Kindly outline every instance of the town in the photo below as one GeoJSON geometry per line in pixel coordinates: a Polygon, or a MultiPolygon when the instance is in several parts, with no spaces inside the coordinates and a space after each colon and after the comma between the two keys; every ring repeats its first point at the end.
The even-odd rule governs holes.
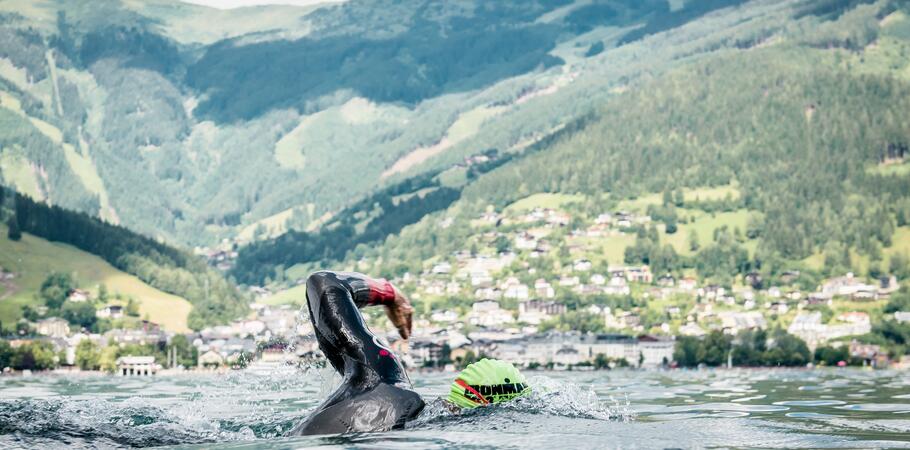
{"type": "MultiPolygon", "coordinates": [[[[703,340],[712,333],[725,336],[731,346],[742,340],[745,332],[784,333],[799,339],[814,356],[796,360],[799,365],[825,363],[823,354],[837,354],[827,363],[887,367],[910,367],[910,358],[862,338],[873,331],[873,321],[886,319],[903,324],[910,322],[910,311],[880,311],[901,288],[895,275],[866,277],[848,273],[826,279],[807,290],[798,269],[783,273],[776,284],[766,283],[759,272],[751,272],[727,286],[698,280],[696,273],[653,273],[650,265],[614,264],[605,258],[588,257],[596,239],[634,235],[655,222],[649,215],[624,211],[599,214],[580,226],[570,213],[552,208],[534,207],[525,212],[505,214],[488,211],[471,220],[478,233],[470,248],[459,250],[430,264],[419,274],[406,272],[389,280],[408,294],[417,308],[413,336],[407,344],[399,342],[380,311],[366,311],[369,326],[389,340],[412,368],[424,370],[455,369],[485,356],[506,360],[526,368],[565,370],[607,369],[616,367],[665,368],[687,365],[680,361],[682,339],[703,340]],[[556,260],[555,268],[539,262],[556,260]]],[[[193,333],[171,333],[149,320],[137,318],[134,299],[113,298],[102,286],[94,292],[66,287],[62,316],[19,321],[16,337],[8,341],[3,363],[6,370],[101,370],[121,375],[223,370],[249,367],[266,369],[276,364],[320,363],[321,359],[306,312],[302,277],[295,279],[290,289],[275,293],[267,287],[251,287],[250,315],[225,325],[208,327],[193,333]],[[71,312],[89,304],[96,319],[122,325],[94,333],[71,312]]],[[[229,248],[204,252],[213,266],[229,268],[233,255],[229,248]]],[[[707,365],[732,365],[732,346],[721,360],[707,365]]],[[[363,258],[353,269],[371,269],[371,262],[363,258]]],[[[438,226],[453,226],[452,219],[443,219],[438,226]]],[[[0,276],[11,278],[17,275],[5,271],[0,276]]]]}

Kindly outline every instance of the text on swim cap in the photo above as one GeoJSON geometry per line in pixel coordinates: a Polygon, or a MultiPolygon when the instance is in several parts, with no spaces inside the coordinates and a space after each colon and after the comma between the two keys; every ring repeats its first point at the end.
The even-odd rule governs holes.
{"type": "MultiPolygon", "coordinates": [[[[516,396],[527,389],[527,385],[523,383],[507,383],[495,385],[470,385],[470,388],[477,392],[487,399],[493,398],[493,402],[508,400],[516,396]]],[[[474,395],[471,390],[466,388],[463,394],[467,399],[480,403],[481,399],[474,395]]]]}

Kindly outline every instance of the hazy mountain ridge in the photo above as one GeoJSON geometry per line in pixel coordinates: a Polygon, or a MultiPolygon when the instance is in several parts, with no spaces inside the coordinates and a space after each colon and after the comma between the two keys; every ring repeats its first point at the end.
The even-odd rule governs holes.
{"type": "MultiPolygon", "coordinates": [[[[666,75],[630,86],[626,93],[602,100],[594,119],[561,136],[526,158],[518,157],[464,187],[459,202],[388,239],[383,245],[358,247],[346,256],[343,264],[393,276],[408,271],[418,273],[455,252],[492,246],[480,233],[509,236],[510,228],[477,230],[473,223],[492,207],[498,213],[512,203],[541,192],[585,196],[573,210],[581,221],[595,210],[608,211],[623,200],[663,191],[733,185],[740,196],[727,202],[706,202],[688,208],[755,215],[751,220],[767,232],[750,240],[739,255],[748,255],[734,268],[701,268],[725,283],[747,271],[766,270],[769,276],[794,267],[803,267],[804,272],[850,270],[875,273],[888,263],[883,257],[902,251],[904,243],[892,241],[896,231],[907,226],[907,178],[877,167],[887,161],[901,161],[909,132],[898,119],[907,99],[908,64],[900,55],[907,53],[906,14],[896,3],[880,2],[873,5],[846,4],[832,13],[831,7],[819,21],[786,24],[776,33],[741,34],[728,39],[729,48],[686,62],[666,75]]],[[[326,260],[322,252],[277,250],[302,244],[312,246],[321,236],[298,234],[242,250],[235,274],[245,282],[297,277],[326,260]]],[[[688,261],[683,241],[670,236],[674,249],[671,263],[655,263],[655,270],[679,271],[693,269],[695,262],[731,258],[742,249],[711,247],[713,252],[688,261]]],[[[666,235],[660,243],[653,238],[610,243],[620,250],[634,248],[630,262],[647,262],[666,247],[666,235]],[[644,252],[644,261],[636,260],[634,250],[644,252]]],[[[659,210],[652,213],[673,224],[686,216],[659,210]]],[[[804,9],[793,9],[789,13],[803,17],[804,9]]],[[[595,257],[578,251],[574,257],[595,257]]]]}
{"type": "MultiPolygon", "coordinates": [[[[62,136],[53,145],[70,145],[84,162],[75,171],[79,179],[81,169],[93,167],[103,183],[71,189],[44,189],[48,200],[107,217],[149,234],[187,243],[211,242],[278,213],[291,219],[282,226],[302,227],[359,199],[380,183],[386,170],[410,152],[442,143],[443,150],[404,166],[406,171],[433,169],[490,148],[517,150],[590,110],[620,77],[636,76],[646,64],[605,77],[599,74],[610,68],[603,52],[585,61],[589,48],[600,41],[608,49],[640,25],[672,13],[663,3],[603,2],[601,17],[585,13],[587,6],[570,2],[468,4],[463,11],[443,3],[415,2],[402,5],[411,13],[385,17],[396,8],[368,2],[299,9],[280,7],[290,17],[243,36],[227,35],[228,40],[210,44],[211,34],[189,33],[189,24],[205,29],[201,17],[210,15],[228,22],[241,15],[272,24],[275,14],[267,7],[229,13],[169,2],[50,2],[4,2],[3,32],[17,37],[1,50],[10,63],[0,67],[6,93],[20,103],[26,121],[40,120],[52,125],[32,131],[33,137],[3,146],[25,148],[15,158],[5,151],[6,182],[24,185],[59,184],[58,178],[74,178],[63,167],[76,157],[37,161],[30,149],[50,134],[62,136]],[[317,49],[332,55],[333,44],[347,49],[335,63],[298,70],[317,49]],[[277,143],[294,130],[290,153],[294,165],[278,159],[277,143]],[[473,45],[490,41],[500,28],[504,44],[482,50],[473,45]],[[256,59],[262,50],[286,59],[279,65],[256,59]],[[246,79],[237,75],[247,69],[262,75],[246,79]],[[251,119],[223,123],[228,117],[251,119]],[[383,69],[384,60],[398,61],[383,69]],[[336,82],[336,73],[350,73],[336,82]],[[363,60],[366,55],[390,56],[363,60]],[[452,66],[452,54],[462,57],[452,66]]],[[[697,7],[699,15],[728,3],[697,7]]],[[[766,5],[752,9],[766,15],[766,5]]],[[[224,28],[211,19],[213,30],[224,28]]]]}

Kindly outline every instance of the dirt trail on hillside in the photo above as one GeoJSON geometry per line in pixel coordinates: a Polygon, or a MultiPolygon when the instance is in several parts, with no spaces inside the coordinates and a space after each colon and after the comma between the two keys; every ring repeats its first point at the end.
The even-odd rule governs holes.
{"type": "Polygon", "coordinates": [[[11,280],[2,280],[0,283],[4,288],[3,294],[0,294],[0,301],[4,300],[9,297],[15,294],[19,289],[17,285],[11,280]]]}

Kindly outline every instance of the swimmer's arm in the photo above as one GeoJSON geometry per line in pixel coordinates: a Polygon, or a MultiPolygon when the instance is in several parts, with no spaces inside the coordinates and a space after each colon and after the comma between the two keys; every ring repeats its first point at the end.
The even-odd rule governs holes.
{"type": "Polygon", "coordinates": [[[348,273],[348,280],[355,303],[360,308],[365,306],[382,305],[386,307],[387,316],[396,328],[403,339],[407,340],[411,334],[413,309],[408,298],[388,281],[384,279],[374,279],[358,273],[348,273]]]}

